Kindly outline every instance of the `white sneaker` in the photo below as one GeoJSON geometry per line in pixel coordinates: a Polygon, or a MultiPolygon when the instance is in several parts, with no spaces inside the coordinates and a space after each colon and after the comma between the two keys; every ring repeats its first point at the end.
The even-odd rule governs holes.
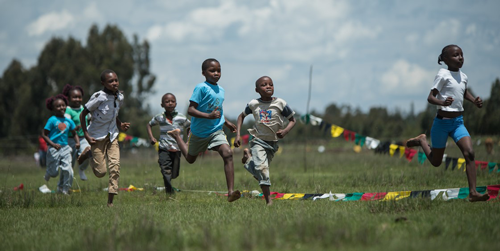
{"type": "Polygon", "coordinates": [[[80,178],[82,181],[86,181],[87,180],[87,176],[85,174],[83,170],[79,170],[79,174],[80,178]]]}
{"type": "Polygon", "coordinates": [[[51,193],[51,190],[44,184],[43,186],[39,187],[39,191],[43,193],[51,193]]]}

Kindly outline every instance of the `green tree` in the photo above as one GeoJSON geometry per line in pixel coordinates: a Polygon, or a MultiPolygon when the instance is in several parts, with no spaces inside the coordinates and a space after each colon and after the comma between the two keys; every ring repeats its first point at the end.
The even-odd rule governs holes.
{"type": "Polygon", "coordinates": [[[481,131],[483,134],[496,135],[500,134],[500,80],[497,78],[492,84],[490,95],[490,98],[486,102],[484,109],[484,115],[482,118],[482,122],[481,131]]]}

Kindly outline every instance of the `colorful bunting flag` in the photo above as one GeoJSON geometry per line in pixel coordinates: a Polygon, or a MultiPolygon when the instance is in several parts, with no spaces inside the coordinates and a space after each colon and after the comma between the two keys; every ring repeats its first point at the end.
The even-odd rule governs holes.
{"type": "Polygon", "coordinates": [[[333,138],[334,136],[334,138],[338,137],[343,134],[344,130],[344,128],[334,125],[331,125],[331,134],[333,138]]]}
{"type": "Polygon", "coordinates": [[[418,161],[420,164],[424,164],[424,163],[427,158],[428,157],[424,154],[426,153],[420,152],[418,152],[418,161]]]}
{"type": "Polygon", "coordinates": [[[393,156],[396,150],[397,148],[398,150],[399,146],[395,144],[390,144],[390,150],[389,152],[391,157],[393,156]]]}

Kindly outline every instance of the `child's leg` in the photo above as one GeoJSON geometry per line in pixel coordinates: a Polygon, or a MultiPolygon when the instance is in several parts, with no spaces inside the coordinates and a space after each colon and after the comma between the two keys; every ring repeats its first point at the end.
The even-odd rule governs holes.
{"type": "Polygon", "coordinates": [[[457,143],[465,159],[466,167],[466,172],[468,181],[469,189],[469,200],[472,202],[481,201],[485,201],[489,199],[489,194],[481,194],[477,192],[476,187],[476,172],[475,155],[473,150],[471,138],[469,137],[462,137],[457,143]]]}
{"type": "Polygon", "coordinates": [[[109,178],[108,193],[114,195],[112,196],[108,196],[108,205],[112,204],[113,196],[117,194],[118,194],[119,187],[118,187],[120,172],[120,153],[119,149],[118,140],[116,139],[112,142],[108,141],[107,156],[108,163],[109,167],[109,178]],[[111,198],[111,202],[110,203],[109,198],[111,198]]]}
{"type": "Polygon", "coordinates": [[[181,151],[182,155],[186,158],[187,162],[191,164],[195,162],[197,158],[197,156],[193,156],[188,154],[188,148],[187,144],[183,141],[180,135],[181,132],[180,129],[176,129],[174,130],[166,132],[175,139],[181,151]]]}
{"type": "Polygon", "coordinates": [[[264,197],[266,201],[267,206],[268,205],[272,205],[272,203],[273,203],[271,198],[270,197],[270,186],[266,185],[262,185],[259,187],[261,187],[264,197]]]}
{"type": "Polygon", "coordinates": [[[95,143],[91,145],[92,158],[90,160],[90,164],[94,173],[96,177],[101,178],[105,176],[107,172],[106,163],[106,154],[108,149],[109,137],[106,137],[105,139],[98,141],[95,143]]]}
{"type": "Polygon", "coordinates": [[[445,148],[431,148],[428,143],[425,134],[422,134],[414,138],[412,138],[406,141],[406,147],[422,146],[421,147],[422,149],[425,154],[433,166],[438,166],[442,163],[442,159],[445,151],[445,148]]]}
{"type": "Polygon", "coordinates": [[[215,148],[222,158],[224,162],[224,169],[228,191],[228,201],[231,202],[236,200],[240,198],[241,194],[238,190],[234,192],[234,166],[231,148],[227,144],[223,144],[221,145],[220,145],[215,148]]]}
{"type": "Polygon", "coordinates": [[[72,155],[71,151],[72,151],[71,147],[69,145],[65,146],[60,149],[61,153],[61,160],[60,164],[61,172],[61,177],[59,187],[62,188],[62,193],[67,194],[68,193],[72,186],[73,178],[73,169],[71,165],[72,161],[72,155]]]}
{"type": "Polygon", "coordinates": [[[165,192],[169,195],[173,193],[173,191],[171,183],[171,176],[172,172],[173,160],[171,159],[170,152],[165,150],[160,149],[159,152],[159,157],[158,161],[160,169],[163,179],[165,188],[165,192]]]}
{"type": "Polygon", "coordinates": [[[46,173],[44,177],[46,181],[49,181],[50,177],[57,177],[59,172],[58,168],[60,160],[59,151],[53,147],[49,147],[48,149],[46,161],[47,161],[46,173]]]}

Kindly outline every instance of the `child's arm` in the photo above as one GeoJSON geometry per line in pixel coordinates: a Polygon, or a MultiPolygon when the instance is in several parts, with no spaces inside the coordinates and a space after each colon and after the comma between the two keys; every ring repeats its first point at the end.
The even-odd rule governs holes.
{"type": "Polygon", "coordinates": [[[467,90],[466,89],[464,96],[464,98],[473,103],[479,108],[482,108],[483,104],[483,102],[482,100],[478,95],[475,99],[470,92],[467,90]]]}
{"type": "Polygon", "coordinates": [[[116,121],[116,123],[118,128],[123,131],[127,131],[129,129],[130,125],[130,123],[128,122],[121,122],[117,116],[116,121]]]}
{"type": "Polygon", "coordinates": [[[237,128],[236,127],[233,123],[227,120],[227,118],[225,118],[225,123],[223,124],[231,130],[231,132],[235,133],[237,128]]]}
{"type": "Polygon", "coordinates": [[[284,138],[294,126],[296,122],[295,118],[292,116],[291,118],[290,116],[289,122],[285,129],[282,129],[278,130],[276,134],[277,134],[278,138],[284,138]]]}
{"type": "Polygon", "coordinates": [[[89,144],[95,144],[96,142],[95,138],[91,137],[90,136],[88,133],[87,128],[85,124],[85,117],[89,112],[86,108],[81,112],[80,117],[80,119],[81,127],[85,137],[89,144]]]}
{"type": "Polygon", "coordinates": [[[76,130],[77,129],[74,129],[71,131],[74,136],[75,144],[75,148],[78,149],[80,148],[79,136],[77,135],[76,130]]]}
{"type": "Polygon", "coordinates": [[[150,139],[150,141],[151,145],[155,145],[157,141],[155,137],[153,136],[151,126],[148,122],[147,125],[147,132],[150,139]]]}
{"type": "Polygon", "coordinates": [[[238,117],[237,121],[236,130],[236,136],[234,142],[234,147],[239,147],[241,145],[240,138],[240,133],[241,127],[243,123],[245,117],[246,117],[244,113],[242,112],[238,117]]]}
{"type": "Polygon", "coordinates": [[[50,140],[49,136],[48,138],[49,131],[45,129],[43,129],[42,133],[42,137],[48,145],[52,146],[53,147],[58,150],[62,147],[61,146],[60,144],[56,144],[50,140]]]}
{"type": "Polygon", "coordinates": [[[447,106],[451,105],[454,100],[452,97],[447,97],[446,100],[442,101],[436,98],[436,97],[439,92],[437,89],[432,89],[429,95],[427,100],[430,104],[442,106],[447,106]]]}
{"type": "Polygon", "coordinates": [[[217,107],[210,113],[205,113],[198,110],[197,109],[198,103],[191,101],[190,100],[190,104],[188,108],[188,114],[194,117],[199,118],[212,119],[216,119],[221,117],[220,112],[217,107]]]}

